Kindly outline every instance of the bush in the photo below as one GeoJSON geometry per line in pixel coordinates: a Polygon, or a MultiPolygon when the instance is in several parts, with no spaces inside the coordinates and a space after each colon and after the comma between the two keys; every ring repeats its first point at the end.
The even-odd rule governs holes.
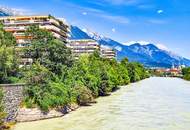
{"type": "Polygon", "coordinates": [[[11,83],[19,83],[21,80],[19,78],[11,76],[12,77],[8,77],[8,82],[11,83]]]}
{"type": "Polygon", "coordinates": [[[92,93],[87,87],[83,86],[78,86],[74,87],[74,89],[77,95],[77,101],[79,105],[84,105],[84,106],[88,105],[93,102],[94,102],[94,97],[93,99],[92,93]]]}
{"type": "Polygon", "coordinates": [[[184,76],[182,77],[186,80],[190,80],[190,67],[188,68],[186,68],[182,69],[182,72],[184,76]]]}
{"type": "Polygon", "coordinates": [[[182,77],[186,80],[190,80],[190,74],[186,74],[182,77]]]}
{"type": "Polygon", "coordinates": [[[28,86],[28,87],[25,88],[25,92],[26,96],[25,101],[28,107],[33,105],[30,104],[35,104],[39,106],[44,110],[48,110],[43,106],[45,106],[43,101],[44,97],[45,99],[46,93],[50,93],[50,90],[49,83],[51,80],[53,76],[53,74],[48,70],[44,67],[37,63],[31,66],[28,71],[25,72],[25,76],[26,82],[28,86]]]}

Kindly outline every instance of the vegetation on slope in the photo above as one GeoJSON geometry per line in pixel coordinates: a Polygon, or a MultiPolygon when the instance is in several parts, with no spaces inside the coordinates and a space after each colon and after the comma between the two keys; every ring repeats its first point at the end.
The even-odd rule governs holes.
{"type": "Polygon", "coordinates": [[[71,52],[62,41],[55,39],[52,34],[47,31],[48,30],[41,29],[37,26],[33,26],[29,27],[25,34],[29,37],[33,37],[28,42],[31,44],[23,50],[25,57],[31,57],[33,60],[33,64],[29,66],[26,66],[19,70],[15,49],[15,40],[11,34],[4,32],[1,25],[0,34],[1,39],[0,43],[1,47],[0,52],[0,83],[9,83],[9,77],[22,77],[27,85],[25,89],[25,100],[24,102],[27,107],[38,107],[47,112],[48,111],[53,108],[57,108],[58,109],[70,104],[74,103],[78,103],[80,105],[88,105],[93,102],[95,97],[109,95],[111,92],[117,90],[119,86],[128,84],[131,82],[136,82],[149,76],[146,70],[141,64],[137,63],[129,63],[127,59],[125,59],[119,64],[115,59],[111,60],[107,59],[101,57],[98,51],[91,55],[85,55],[81,56],[78,60],[74,60],[72,56],[71,52]]]}
{"type": "Polygon", "coordinates": [[[59,108],[65,105],[68,105],[74,102],[83,105],[87,105],[92,102],[94,102],[94,98],[101,96],[109,95],[113,91],[117,89],[121,85],[125,85],[131,82],[135,82],[148,77],[147,72],[141,64],[135,63],[128,63],[128,59],[124,59],[120,64],[115,59],[111,60],[105,59],[101,57],[97,50],[93,55],[85,55],[81,56],[78,60],[73,60],[71,53],[71,51],[67,48],[65,44],[60,41],[54,39],[52,35],[45,30],[40,29],[36,26],[31,26],[26,33],[26,35],[34,37],[31,40],[31,45],[25,50],[26,54],[33,58],[34,62],[32,66],[25,68],[24,74],[27,82],[28,86],[26,90],[26,95],[25,102],[28,107],[34,107],[39,106],[42,110],[47,111],[52,108],[59,108]]]}
{"type": "Polygon", "coordinates": [[[18,70],[18,58],[16,58],[16,54],[15,47],[16,41],[12,34],[4,31],[3,28],[3,26],[0,22],[0,84],[3,83],[10,83],[14,82],[14,78],[17,74],[18,70]]]}
{"type": "Polygon", "coordinates": [[[185,80],[189,80],[190,82],[190,67],[186,68],[185,67],[182,71],[183,75],[183,77],[185,80]]]}

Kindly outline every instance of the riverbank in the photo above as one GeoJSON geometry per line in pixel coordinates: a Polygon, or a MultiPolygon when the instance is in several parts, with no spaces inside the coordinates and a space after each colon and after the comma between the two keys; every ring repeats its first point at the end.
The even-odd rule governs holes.
{"type": "MultiPolygon", "coordinates": [[[[39,108],[34,108],[28,109],[30,108],[20,108],[17,114],[16,121],[17,123],[21,123],[34,122],[44,120],[49,120],[63,117],[64,116],[65,116],[71,112],[75,111],[80,108],[84,108],[84,105],[83,107],[77,104],[73,104],[69,106],[65,106],[64,108],[57,110],[53,109],[46,113],[42,112],[39,108]]],[[[113,94],[120,90],[120,88],[125,87],[127,86],[121,86],[116,90],[112,92],[113,93],[106,96],[102,96],[97,98],[96,100],[98,100],[102,98],[112,96],[112,94],[113,94]]],[[[128,86],[131,84],[127,85],[128,86]]],[[[96,104],[91,104],[94,105],[96,104]]],[[[140,82],[139,80],[138,82],[140,82]]],[[[132,84],[134,84],[133,82],[132,84]]],[[[87,106],[86,108],[88,108],[87,106]]]]}
{"type": "MultiPolygon", "coordinates": [[[[20,108],[17,114],[16,121],[16,122],[20,123],[25,122],[30,122],[44,120],[55,118],[57,118],[65,116],[65,115],[71,113],[69,112],[75,111],[81,107],[85,107],[83,106],[81,106],[77,104],[73,104],[69,106],[66,106],[58,110],[59,109],[53,109],[48,112],[44,112],[42,111],[38,108],[20,108]]],[[[112,96],[113,92],[114,93],[121,89],[120,88],[124,87],[126,86],[121,86],[116,90],[112,92],[112,93],[105,96],[98,97],[96,100],[98,100],[100,98],[112,96]]],[[[96,101],[94,101],[94,103],[92,103],[89,105],[87,106],[91,106],[95,104],[96,101]]]]}
{"type": "Polygon", "coordinates": [[[28,122],[42,120],[54,118],[61,117],[68,113],[69,113],[73,111],[74,111],[79,108],[79,105],[75,104],[73,104],[69,106],[66,106],[58,110],[57,108],[57,110],[53,109],[46,113],[41,111],[39,108],[34,108],[30,109],[26,108],[20,108],[20,109],[16,118],[16,121],[19,122],[28,122]]]}
{"type": "MultiPolygon", "coordinates": [[[[61,117],[64,116],[69,113],[76,110],[80,107],[78,104],[71,104],[73,105],[62,107],[64,108],[57,109],[53,109],[48,112],[44,112],[42,111],[38,108],[30,108],[32,109],[26,108],[20,108],[18,112],[17,113],[16,122],[28,122],[42,120],[48,119],[61,117]]],[[[121,88],[121,87],[122,86],[118,87],[121,88]]],[[[129,86],[131,85],[126,85],[129,86]]],[[[141,82],[140,80],[139,82],[141,82]]],[[[137,81],[136,83],[138,83],[137,81]]],[[[134,84],[133,82],[132,84],[134,84]]]]}
{"type": "Polygon", "coordinates": [[[77,130],[123,130],[127,129],[134,130],[140,129],[141,130],[161,130],[165,129],[169,130],[190,129],[190,109],[189,111],[190,104],[189,100],[190,96],[190,82],[177,78],[168,78],[152,77],[136,83],[133,83],[125,87],[122,87],[117,91],[110,96],[100,98],[96,99],[98,103],[94,104],[89,107],[81,107],[74,112],[67,114],[63,117],[39,121],[22,123],[18,123],[13,130],[77,130]]]}

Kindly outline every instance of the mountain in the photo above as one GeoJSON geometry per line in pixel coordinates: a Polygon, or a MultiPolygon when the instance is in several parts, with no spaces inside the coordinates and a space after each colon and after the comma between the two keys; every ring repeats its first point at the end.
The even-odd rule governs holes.
{"type": "Polygon", "coordinates": [[[3,16],[8,16],[8,14],[7,13],[0,10],[0,17],[3,16]]]}
{"type": "Polygon", "coordinates": [[[70,26],[71,30],[71,34],[70,35],[72,36],[69,38],[75,40],[80,39],[92,39],[90,36],[79,28],[75,26],[70,25],[72,26],[70,26]]]}
{"type": "Polygon", "coordinates": [[[85,29],[86,30],[81,30],[81,29],[75,26],[71,26],[71,39],[93,39],[97,41],[100,45],[103,45],[108,46],[115,49],[117,52],[117,60],[121,60],[126,57],[130,60],[129,61],[135,62],[139,62],[143,64],[148,67],[170,67],[173,65],[181,65],[183,64],[187,66],[190,66],[190,60],[177,55],[169,51],[158,48],[157,46],[151,43],[146,45],[142,45],[139,43],[135,43],[131,45],[125,45],[120,43],[116,41],[98,34],[85,29]]]}
{"type": "Polygon", "coordinates": [[[3,16],[9,16],[13,14],[13,10],[9,9],[10,8],[2,7],[0,5],[0,17],[3,16]]]}
{"type": "MultiPolygon", "coordinates": [[[[138,43],[136,43],[127,47],[129,48],[129,49],[137,54],[138,54],[142,57],[140,57],[140,62],[148,66],[157,67],[171,67],[172,65],[176,65],[176,66],[184,64],[188,66],[190,66],[190,60],[187,59],[177,55],[172,52],[165,50],[163,50],[159,48],[153,44],[142,45],[138,43]]],[[[133,59],[136,60],[136,59],[137,58],[133,59]]],[[[139,61],[138,59],[137,61],[139,61]]]]}
{"type": "Polygon", "coordinates": [[[2,6],[0,6],[0,17],[3,16],[11,16],[22,15],[22,11],[21,13],[19,10],[6,7],[2,6]]]}

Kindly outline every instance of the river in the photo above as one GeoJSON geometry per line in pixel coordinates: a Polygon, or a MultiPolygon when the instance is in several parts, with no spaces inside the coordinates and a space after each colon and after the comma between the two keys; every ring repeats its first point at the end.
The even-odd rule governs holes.
{"type": "Polygon", "coordinates": [[[102,97],[97,99],[98,103],[93,105],[89,107],[82,107],[75,111],[70,113],[63,117],[59,118],[45,120],[33,122],[23,123],[19,123],[15,126],[14,130],[190,130],[190,82],[181,79],[175,78],[161,78],[153,77],[142,81],[125,86],[121,87],[121,89],[114,93],[110,96],[106,97],[102,97]]]}

